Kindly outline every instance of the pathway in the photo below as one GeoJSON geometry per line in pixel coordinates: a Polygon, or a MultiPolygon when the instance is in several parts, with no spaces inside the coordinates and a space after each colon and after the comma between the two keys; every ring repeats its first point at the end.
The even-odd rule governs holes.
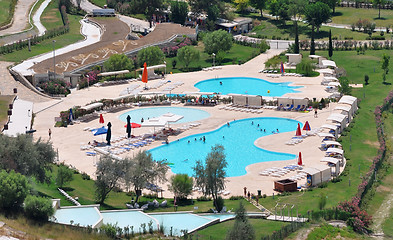
{"type": "Polygon", "coordinates": [[[389,195],[387,195],[377,211],[373,216],[373,222],[372,229],[374,233],[373,236],[378,239],[384,239],[384,233],[382,227],[382,226],[385,221],[389,216],[391,211],[391,209],[393,206],[393,191],[391,191],[389,195]]]}
{"type": "Polygon", "coordinates": [[[3,133],[8,136],[16,137],[18,134],[22,134],[26,133],[27,130],[30,130],[33,108],[33,103],[29,101],[25,101],[18,98],[14,101],[14,103],[12,113],[8,125],[8,130],[4,130],[3,133]]]}
{"type": "Polygon", "coordinates": [[[37,27],[38,31],[38,35],[41,36],[45,34],[46,30],[46,29],[43,25],[40,20],[40,18],[43,12],[49,4],[52,1],[50,0],[45,0],[40,6],[39,8],[33,16],[33,22],[36,27],[37,27]]]}
{"type": "Polygon", "coordinates": [[[23,31],[28,27],[29,19],[29,12],[31,5],[36,1],[34,0],[18,0],[15,9],[14,15],[14,19],[12,25],[8,28],[0,31],[0,36],[17,33],[23,31]]]}

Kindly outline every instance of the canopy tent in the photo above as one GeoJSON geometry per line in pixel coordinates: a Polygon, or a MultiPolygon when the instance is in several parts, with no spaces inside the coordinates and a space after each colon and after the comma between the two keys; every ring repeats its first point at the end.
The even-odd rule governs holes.
{"type": "Polygon", "coordinates": [[[307,173],[307,182],[308,186],[315,186],[323,182],[329,181],[331,177],[331,171],[329,166],[325,165],[316,165],[316,166],[304,168],[301,170],[299,170],[299,171],[307,173]]]}
{"type": "MultiPolygon", "coordinates": [[[[165,68],[166,66],[165,64],[161,64],[159,65],[155,65],[147,67],[146,68],[148,71],[151,70],[162,68],[165,68]]],[[[135,71],[143,71],[144,69],[145,68],[140,68],[135,71]]]]}
{"type": "Polygon", "coordinates": [[[86,106],[79,108],[86,111],[87,111],[103,106],[103,103],[98,102],[96,103],[90,104],[86,106]]]}
{"type": "Polygon", "coordinates": [[[322,60],[321,63],[322,61],[322,66],[327,67],[331,67],[335,68],[337,67],[335,62],[330,60],[322,60]]]}
{"type": "Polygon", "coordinates": [[[129,73],[129,70],[123,70],[119,71],[105,72],[97,74],[97,76],[104,76],[102,77],[107,76],[117,75],[129,73]]]}

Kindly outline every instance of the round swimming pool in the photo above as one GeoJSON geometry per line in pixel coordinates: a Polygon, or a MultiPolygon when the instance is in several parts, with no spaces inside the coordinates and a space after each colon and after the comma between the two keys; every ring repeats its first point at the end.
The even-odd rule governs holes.
{"type": "Polygon", "coordinates": [[[227,78],[220,78],[210,79],[198,82],[194,86],[202,92],[218,92],[225,95],[230,93],[239,94],[260,95],[263,96],[281,96],[287,93],[297,92],[295,89],[300,87],[287,86],[291,83],[288,82],[284,83],[272,83],[262,79],[245,77],[231,77],[227,78]]]}
{"type": "Polygon", "coordinates": [[[162,115],[167,113],[171,113],[183,116],[184,117],[175,123],[183,123],[201,120],[209,117],[211,115],[207,112],[202,110],[192,108],[178,107],[150,107],[146,108],[142,108],[134,110],[129,111],[119,116],[119,119],[127,123],[126,119],[127,115],[130,115],[132,122],[140,123],[142,118],[145,119],[158,117],[162,115]]]}
{"type": "Polygon", "coordinates": [[[230,122],[229,126],[225,125],[214,131],[189,136],[173,142],[169,144],[160,146],[149,151],[155,160],[167,159],[172,170],[175,174],[184,173],[189,175],[193,175],[193,168],[197,160],[201,160],[204,162],[207,155],[215,144],[220,144],[224,146],[226,157],[228,164],[226,171],[228,177],[240,176],[246,174],[246,166],[260,162],[277,161],[295,159],[296,155],[284,153],[268,151],[255,146],[254,141],[261,137],[273,134],[277,134],[277,128],[280,133],[284,132],[295,131],[299,122],[295,120],[282,118],[250,118],[230,122]],[[205,136],[205,141],[202,140],[205,136]]]}

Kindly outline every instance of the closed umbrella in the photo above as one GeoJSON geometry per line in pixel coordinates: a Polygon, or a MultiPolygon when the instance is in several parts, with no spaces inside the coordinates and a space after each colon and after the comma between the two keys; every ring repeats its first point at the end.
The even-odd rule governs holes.
{"type": "Polygon", "coordinates": [[[111,122],[108,122],[107,127],[108,125],[107,133],[106,137],[107,145],[110,145],[111,135],[111,125],[112,127],[111,122]]]}
{"type": "Polygon", "coordinates": [[[285,71],[284,67],[283,62],[281,62],[280,71],[283,76],[285,72],[285,71]]]}
{"type": "Polygon", "coordinates": [[[127,137],[130,138],[131,134],[131,124],[130,123],[131,117],[128,115],[126,119],[127,119],[127,123],[126,127],[127,137]]]}
{"type": "Polygon", "coordinates": [[[104,119],[102,115],[103,114],[100,114],[99,121],[100,124],[103,124],[104,123],[104,119]]]}
{"type": "Polygon", "coordinates": [[[72,108],[70,108],[69,111],[69,122],[72,122],[74,118],[72,108]]]}
{"type": "Polygon", "coordinates": [[[303,129],[303,130],[308,131],[312,130],[311,129],[310,125],[308,121],[306,121],[304,126],[303,129]]]}
{"type": "Polygon", "coordinates": [[[301,131],[300,125],[298,122],[298,126],[296,132],[296,136],[302,136],[301,131]]]}
{"type": "MultiPolygon", "coordinates": [[[[139,128],[143,125],[136,123],[132,122],[134,123],[130,123],[130,129],[135,128],[139,128]]],[[[127,125],[129,124],[125,125],[124,127],[129,127],[127,125]]],[[[131,134],[132,136],[132,131],[131,134]]]]}
{"type": "Polygon", "coordinates": [[[302,162],[302,156],[301,152],[299,152],[298,159],[298,165],[303,165],[302,162]]]}
{"type": "Polygon", "coordinates": [[[144,62],[144,69],[142,75],[142,82],[145,83],[145,88],[146,90],[146,85],[148,81],[148,77],[147,66],[146,62],[144,62]]]}

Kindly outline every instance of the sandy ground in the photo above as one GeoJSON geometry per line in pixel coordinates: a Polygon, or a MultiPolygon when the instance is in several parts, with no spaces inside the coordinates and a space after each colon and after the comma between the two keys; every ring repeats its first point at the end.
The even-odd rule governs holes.
{"type": "Polygon", "coordinates": [[[17,33],[22,31],[25,30],[29,22],[29,12],[31,5],[36,1],[34,0],[19,0],[17,3],[14,14],[14,18],[11,27],[8,28],[0,31],[0,36],[4,36],[4,35],[17,33]]]}
{"type": "MultiPolygon", "coordinates": [[[[54,128],[55,118],[59,116],[60,111],[64,111],[73,106],[83,106],[94,100],[115,97],[129,85],[120,85],[107,87],[92,87],[74,92],[61,102],[55,101],[34,104],[34,112],[41,111],[36,115],[34,126],[36,138],[48,139],[48,128],[52,130],[52,142],[55,149],[58,149],[60,161],[73,166],[82,171],[94,176],[95,166],[98,157],[86,156],[85,151],[80,150],[80,145],[84,145],[94,140],[101,141],[105,138],[100,136],[93,137],[91,133],[82,130],[87,127],[100,127],[98,119],[90,122],[72,125],[65,128],[54,128]],[[44,109],[54,103],[58,104],[44,109]]],[[[290,96],[317,98],[326,97],[330,95],[324,91],[324,87],[320,84],[322,76],[314,78],[284,77],[270,79],[257,71],[264,68],[263,63],[270,57],[280,52],[272,50],[242,65],[225,66],[218,70],[168,75],[166,79],[175,82],[184,82],[185,84],[172,91],[178,93],[186,91],[198,91],[193,86],[196,82],[210,78],[232,76],[258,77],[274,82],[292,82],[294,86],[305,86],[296,93],[286,94],[290,96]]],[[[172,136],[168,139],[171,142],[183,137],[216,129],[229,121],[252,117],[278,117],[295,119],[302,122],[309,121],[312,128],[318,127],[326,123],[326,119],[336,106],[330,103],[330,106],[318,112],[319,116],[315,119],[313,113],[286,112],[266,109],[260,114],[223,110],[219,110],[218,106],[199,108],[211,113],[210,117],[200,121],[201,125],[186,131],[177,136],[172,136]]],[[[258,147],[268,150],[296,154],[302,151],[304,165],[308,167],[321,164],[320,160],[325,153],[319,150],[321,139],[317,136],[307,137],[302,143],[294,145],[284,145],[296,133],[290,132],[272,135],[258,139],[255,143],[258,147]]],[[[277,178],[261,176],[257,173],[272,166],[283,167],[289,164],[296,164],[296,160],[259,163],[250,165],[246,168],[247,174],[243,176],[227,178],[226,190],[230,191],[232,195],[241,195],[245,186],[251,193],[256,193],[258,189],[269,195],[273,193],[273,183],[277,178]]],[[[105,124],[110,121],[112,125],[112,138],[125,135],[124,123],[117,118],[123,113],[130,109],[119,112],[104,114],[105,124]]],[[[150,128],[133,129],[133,134],[138,135],[150,132],[150,128]]],[[[145,150],[160,146],[162,141],[157,141],[143,148],[145,150]]],[[[164,197],[171,197],[171,193],[165,190],[164,197]]],[[[170,126],[175,128],[184,124],[174,124],[170,126]]],[[[291,172],[284,177],[289,177],[297,173],[291,172]]],[[[135,151],[131,151],[127,153],[131,158],[135,151]]],[[[167,183],[160,185],[167,190],[167,183]]],[[[163,86],[155,91],[166,88],[163,86]]],[[[154,80],[147,84],[154,84],[154,80]]],[[[247,149],[240,149],[240,151],[247,151],[247,149]]]]}

